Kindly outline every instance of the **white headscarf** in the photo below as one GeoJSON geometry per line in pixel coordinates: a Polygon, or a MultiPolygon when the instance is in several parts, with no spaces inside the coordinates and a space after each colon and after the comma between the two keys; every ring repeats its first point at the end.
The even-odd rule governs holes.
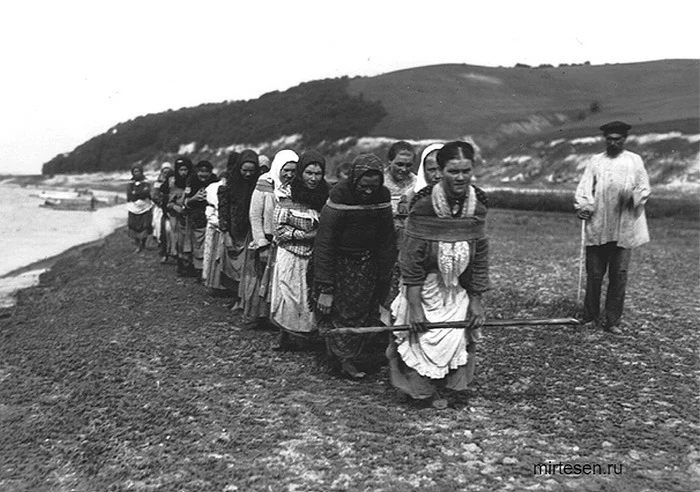
{"type": "Polygon", "coordinates": [[[414,192],[417,192],[422,189],[428,185],[425,179],[425,174],[424,169],[425,161],[428,155],[432,152],[440,149],[445,145],[442,143],[434,143],[425,148],[422,153],[419,167],[417,173],[417,178],[416,183],[414,187],[414,192]]]}
{"type": "Polygon", "coordinates": [[[269,171],[261,175],[259,179],[264,179],[273,185],[275,194],[280,199],[279,191],[282,186],[281,173],[282,169],[287,162],[299,162],[299,157],[293,150],[287,149],[282,149],[274,157],[269,171]]]}

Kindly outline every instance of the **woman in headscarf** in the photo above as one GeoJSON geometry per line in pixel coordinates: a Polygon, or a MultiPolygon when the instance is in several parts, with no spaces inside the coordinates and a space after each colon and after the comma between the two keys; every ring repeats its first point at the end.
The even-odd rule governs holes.
{"type": "Polygon", "coordinates": [[[270,320],[280,329],[280,339],[279,348],[286,348],[289,344],[290,338],[310,338],[316,331],[313,313],[311,309],[308,294],[307,272],[320,217],[320,213],[328,197],[329,187],[324,178],[326,166],[324,157],[316,151],[307,151],[301,157],[296,167],[296,174],[291,183],[282,186],[290,188],[290,196],[280,200],[275,211],[275,241],[278,246],[274,268],[272,284],[270,320]]]}
{"type": "Polygon", "coordinates": [[[206,234],[207,220],[205,211],[207,206],[206,195],[206,187],[219,178],[213,173],[213,165],[208,160],[204,160],[197,163],[196,168],[196,173],[189,178],[188,185],[185,191],[185,197],[184,202],[186,210],[188,232],[191,236],[192,248],[192,264],[193,270],[190,274],[201,281],[202,276],[204,249],[204,243],[206,234]]]}
{"type": "Polygon", "coordinates": [[[369,336],[363,335],[340,335],[334,333],[334,328],[369,326],[379,321],[379,306],[388,293],[391,271],[397,255],[392,213],[390,192],[383,184],[383,167],[379,158],[371,154],[363,154],[354,160],[350,178],[339,183],[330,191],[330,199],[322,210],[314,249],[313,294],[312,299],[317,313],[323,315],[318,328],[325,337],[328,353],[332,361],[344,374],[353,378],[361,378],[366,375],[356,367],[369,336]]]}
{"type": "Polygon", "coordinates": [[[166,162],[162,164],[160,173],[158,178],[154,184],[151,191],[151,197],[154,203],[153,214],[153,222],[154,236],[158,241],[159,254],[161,263],[166,263],[168,258],[172,240],[172,233],[167,211],[168,191],[168,183],[170,178],[174,173],[173,167],[170,163],[166,162]]]}
{"type": "Polygon", "coordinates": [[[145,179],[142,166],[138,164],[132,167],[131,171],[132,177],[127,186],[126,192],[127,196],[128,224],[128,232],[130,237],[134,240],[137,247],[136,252],[141,252],[145,247],[146,240],[152,232],[152,213],[153,203],[151,199],[151,188],[149,183],[145,179]]]}
{"type": "Polygon", "coordinates": [[[289,188],[283,186],[295,172],[298,156],[293,150],[285,149],[278,152],[273,159],[270,171],[259,177],[251,198],[249,216],[251,228],[251,236],[245,256],[242,276],[239,289],[240,302],[245,326],[249,328],[257,326],[261,319],[268,317],[270,305],[270,289],[275,253],[273,238],[275,227],[274,213],[278,200],[278,196],[283,197],[289,192],[289,188]]]}
{"type": "Polygon", "coordinates": [[[187,219],[184,201],[187,184],[192,173],[192,162],[188,157],[178,158],[175,163],[175,176],[169,180],[168,199],[168,211],[173,229],[174,240],[174,250],[170,253],[177,258],[177,273],[181,276],[187,275],[192,269],[191,260],[192,244],[190,235],[187,228],[187,219]]]}
{"type": "Polygon", "coordinates": [[[433,406],[438,409],[446,409],[448,402],[439,392],[444,388],[456,391],[465,390],[474,377],[476,345],[485,317],[481,301],[482,294],[489,289],[488,268],[488,240],[485,233],[486,198],[483,192],[471,185],[474,160],[474,149],[469,143],[459,141],[445,144],[437,153],[437,162],[441,170],[442,178],[437,184],[424,188],[417,193],[411,204],[405,232],[405,241],[400,253],[400,263],[404,288],[392,305],[397,324],[411,324],[411,332],[395,332],[394,339],[387,350],[392,385],[416,400],[432,399],[433,406]],[[466,329],[425,329],[425,323],[445,322],[464,321],[466,329]]]}
{"type": "MultiPolygon", "coordinates": [[[[402,195],[397,206],[397,212],[395,218],[400,216],[404,222],[409,212],[409,205],[417,192],[429,185],[431,186],[438,182],[441,178],[440,171],[436,158],[438,150],[443,147],[443,143],[435,143],[430,145],[423,150],[419,167],[416,177],[415,184],[411,189],[402,195]]],[[[388,307],[398,294],[402,287],[400,269],[398,261],[392,272],[392,278],[390,292],[385,304],[388,307]]],[[[399,229],[400,233],[397,234],[398,248],[400,251],[403,241],[403,229],[399,229]]]]}
{"type": "Polygon", "coordinates": [[[207,225],[205,237],[202,277],[202,284],[211,289],[212,294],[221,295],[232,289],[234,285],[223,275],[224,261],[226,254],[224,243],[224,237],[220,229],[219,212],[219,201],[218,192],[221,187],[226,184],[228,174],[237,160],[239,153],[235,152],[230,155],[224,176],[217,181],[210,184],[206,187],[206,199],[207,205],[205,211],[207,219],[207,225]]]}
{"type": "Polygon", "coordinates": [[[263,154],[259,154],[259,167],[260,173],[261,175],[268,172],[270,169],[270,160],[267,156],[263,154]]]}
{"type": "Polygon", "coordinates": [[[444,143],[434,143],[427,146],[423,151],[421,155],[421,159],[417,174],[417,179],[413,191],[413,195],[427,186],[431,186],[437,183],[441,178],[440,169],[437,163],[437,152],[444,147],[444,143]]]}
{"type": "Polygon", "coordinates": [[[249,210],[251,198],[259,173],[258,156],[255,151],[247,149],[237,156],[233,156],[229,160],[225,177],[227,183],[218,189],[219,213],[219,227],[222,232],[223,245],[221,261],[222,268],[221,273],[233,290],[238,295],[247,243],[250,232],[249,210]]]}

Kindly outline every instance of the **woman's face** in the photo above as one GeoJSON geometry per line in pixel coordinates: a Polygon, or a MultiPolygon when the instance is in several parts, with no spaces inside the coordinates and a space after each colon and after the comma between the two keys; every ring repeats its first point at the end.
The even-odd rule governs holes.
{"type": "Polygon", "coordinates": [[[186,166],[182,166],[178,168],[178,175],[181,177],[186,177],[188,173],[188,167],[186,166]]]}
{"type": "Polygon", "coordinates": [[[135,168],[131,170],[132,174],[132,177],[137,181],[139,181],[143,179],[143,170],[140,168],[135,168]]]}
{"type": "Polygon", "coordinates": [[[256,165],[252,162],[246,162],[244,163],[243,163],[240,169],[240,173],[243,178],[247,180],[253,177],[254,173],[255,175],[256,165]]]}
{"type": "Polygon", "coordinates": [[[293,178],[295,174],[296,170],[296,162],[287,162],[282,168],[280,172],[280,178],[283,184],[289,183],[293,178]]]}
{"type": "Polygon", "coordinates": [[[315,164],[311,164],[306,167],[302,173],[302,181],[304,185],[308,188],[313,190],[318,186],[321,181],[323,177],[323,171],[320,165],[315,164]]]}
{"type": "Polygon", "coordinates": [[[389,164],[389,167],[392,178],[397,182],[401,182],[407,179],[410,175],[414,160],[414,156],[413,152],[405,151],[400,151],[389,164]]]}
{"type": "Polygon", "coordinates": [[[466,196],[467,191],[472,179],[473,167],[473,162],[465,158],[456,158],[448,161],[442,171],[442,177],[447,195],[453,198],[460,198],[466,196]]]}
{"type": "Polygon", "coordinates": [[[367,202],[381,187],[381,182],[382,176],[379,174],[371,174],[369,175],[363,175],[358,181],[355,187],[355,192],[360,202],[367,202]]]}
{"type": "Polygon", "coordinates": [[[428,185],[432,185],[437,183],[441,179],[440,170],[436,158],[438,150],[434,151],[429,153],[426,157],[424,161],[424,169],[423,167],[425,181],[428,185]]]}
{"type": "Polygon", "coordinates": [[[212,172],[209,168],[205,167],[201,167],[197,168],[197,176],[200,181],[203,182],[205,181],[211,176],[212,172]]]}

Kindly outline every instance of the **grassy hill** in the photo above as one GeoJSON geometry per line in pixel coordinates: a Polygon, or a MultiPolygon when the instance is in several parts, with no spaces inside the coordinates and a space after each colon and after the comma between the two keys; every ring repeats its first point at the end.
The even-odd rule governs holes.
{"type": "Polygon", "coordinates": [[[126,170],[136,161],[153,167],[180,154],[189,154],[194,160],[207,159],[222,167],[229,153],[249,146],[269,155],[284,147],[300,151],[313,146],[328,156],[331,168],[361,152],[375,152],[383,158],[390,143],[398,138],[412,140],[420,150],[431,141],[470,137],[478,146],[483,161],[478,173],[482,183],[491,185],[570,186],[580,174],[582,163],[591,154],[602,150],[602,141],[596,139],[599,124],[615,119],[623,119],[634,125],[630,148],[642,154],[655,185],[700,185],[699,135],[700,131],[700,60],[664,60],[641,63],[593,66],[587,65],[548,67],[485,67],[455,64],[414,68],[376,76],[311,81],[285,91],[268,93],[255,100],[218,103],[142,116],[119,124],[77,147],[73,152],[59,155],[44,165],[43,174],[98,172],[126,170]]]}
{"type": "Polygon", "coordinates": [[[399,71],[370,78],[356,78],[351,80],[349,91],[352,95],[362,94],[366,99],[380,101],[388,113],[371,131],[371,135],[392,136],[417,139],[436,138],[454,138],[466,135],[483,135],[529,133],[544,133],[563,126],[569,129],[588,130],[612,119],[623,119],[636,124],[697,118],[700,113],[700,62],[696,60],[665,60],[641,63],[593,66],[587,65],[541,68],[497,68],[455,64],[423,67],[399,71]],[[591,112],[591,105],[597,106],[597,111],[591,112]]]}

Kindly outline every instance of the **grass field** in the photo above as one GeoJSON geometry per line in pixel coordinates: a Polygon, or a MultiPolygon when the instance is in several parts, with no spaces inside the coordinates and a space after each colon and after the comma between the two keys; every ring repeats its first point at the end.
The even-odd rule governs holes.
{"type": "Polygon", "coordinates": [[[372,131],[371,135],[410,138],[457,138],[466,134],[492,136],[496,133],[506,132],[509,139],[522,132],[532,135],[544,132],[574,129],[587,132],[608,121],[621,118],[636,126],[697,117],[700,109],[698,60],[660,60],[649,62],[605,65],[539,68],[487,67],[462,64],[447,64],[413,68],[370,77],[358,77],[351,80],[349,91],[353,96],[361,94],[368,100],[379,100],[388,113],[372,131]],[[588,111],[592,102],[599,103],[599,110],[593,114],[588,111]]]}
{"type": "MultiPolygon", "coordinates": [[[[136,257],[123,230],[108,238],[104,247],[72,260],[59,262],[39,286],[23,292],[12,317],[0,320],[0,491],[326,491],[330,490],[423,491],[581,490],[586,491],[688,491],[700,488],[698,392],[699,223],[678,219],[650,220],[652,242],[633,254],[622,337],[575,327],[540,327],[499,329],[487,332],[480,348],[476,382],[470,392],[441,413],[406,402],[391,389],[379,350],[367,381],[351,382],[329,373],[319,350],[280,353],[270,350],[276,335],[267,330],[242,331],[225,298],[213,298],[194,281],[175,278],[174,267],[159,265],[154,251],[136,257]],[[534,475],[534,466],[549,463],[616,465],[617,475],[534,475]]],[[[492,290],[485,299],[489,317],[569,316],[576,313],[579,230],[577,220],[565,214],[500,210],[490,212],[492,290]]]]}
{"type": "MultiPolygon", "coordinates": [[[[552,189],[526,190],[514,188],[510,189],[500,188],[487,188],[489,207],[494,208],[518,210],[524,211],[526,210],[574,213],[574,190],[552,189]]],[[[700,220],[700,201],[697,195],[688,193],[666,194],[654,192],[645,206],[645,212],[648,218],[655,218],[674,217],[697,221],[700,220]]]]}

